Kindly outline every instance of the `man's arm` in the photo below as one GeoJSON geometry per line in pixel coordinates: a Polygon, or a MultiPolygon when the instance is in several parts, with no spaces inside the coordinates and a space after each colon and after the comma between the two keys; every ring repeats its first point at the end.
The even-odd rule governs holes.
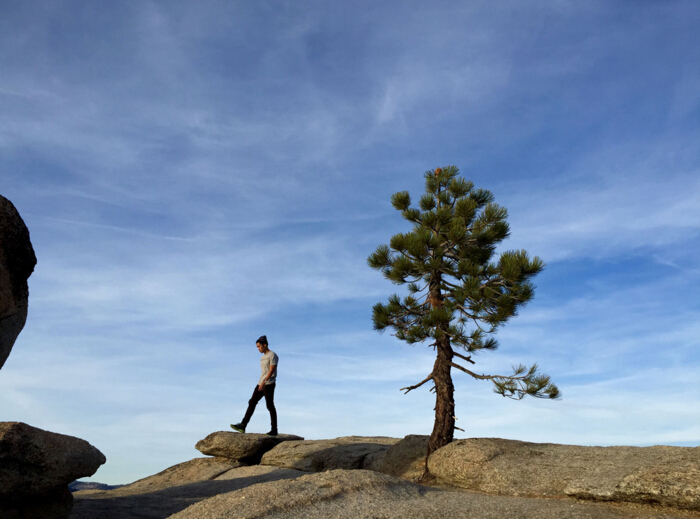
{"type": "Polygon", "coordinates": [[[272,376],[275,373],[277,365],[270,365],[270,368],[266,376],[263,381],[259,384],[258,391],[263,391],[264,386],[266,383],[272,376]]]}

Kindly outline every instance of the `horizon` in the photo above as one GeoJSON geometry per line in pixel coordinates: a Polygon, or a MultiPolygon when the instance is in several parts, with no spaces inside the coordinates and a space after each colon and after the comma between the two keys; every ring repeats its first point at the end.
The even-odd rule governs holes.
{"type": "MultiPolygon", "coordinates": [[[[533,442],[590,445],[700,445],[700,265],[700,48],[695,40],[700,14],[696,1],[562,2],[363,2],[350,4],[218,1],[86,5],[69,0],[5,3],[0,24],[0,193],[14,204],[29,230],[38,263],[29,279],[29,317],[0,373],[0,418],[86,439],[108,459],[89,481],[123,485],[201,455],[193,445],[206,436],[241,420],[260,370],[255,340],[264,334],[280,359],[275,399],[281,432],[314,439],[353,435],[402,437],[432,431],[434,398],[425,386],[405,395],[398,389],[424,380],[435,360],[428,345],[409,346],[372,328],[372,306],[401,291],[365,263],[377,246],[411,227],[389,203],[392,193],[408,190],[416,206],[426,171],[451,164],[508,210],[511,234],[498,250],[524,249],[545,261],[532,301],[496,334],[500,349],[475,355],[477,373],[509,375],[511,365],[537,363],[563,393],[560,401],[527,399],[517,402],[494,395],[491,386],[454,372],[458,438],[497,437],[533,442]]],[[[248,432],[267,432],[270,417],[260,403],[248,432]]]]}

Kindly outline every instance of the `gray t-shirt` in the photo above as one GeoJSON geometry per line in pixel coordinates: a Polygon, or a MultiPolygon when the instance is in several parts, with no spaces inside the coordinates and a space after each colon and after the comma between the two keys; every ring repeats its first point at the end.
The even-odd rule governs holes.
{"type": "MultiPolygon", "coordinates": [[[[270,369],[270,366],[278,366],[278,358],[277,354],[270,350],[261,356],[261,371],[262,373],[257,385],[261,384],[267,375],[270,369]]],[[[266,385],[270,385],[276,382],[277,371],[276,369],[268,381],[267,379],[266,385]]]]}

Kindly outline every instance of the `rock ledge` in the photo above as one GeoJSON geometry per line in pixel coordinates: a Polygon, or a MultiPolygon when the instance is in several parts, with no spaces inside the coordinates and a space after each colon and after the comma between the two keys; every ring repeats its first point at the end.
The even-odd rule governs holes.
{"type": "Polygon", "coordinates": [[[226,431],[218,431],[210,434],[196,444],[195,448],[206,455],[226,458],[239,461],[248,464],[259,464],[262,455],[282,442],[300,440],[304,439],[298,436],[285,434],[276,436],[268,436],[264,434],[244,433],[237,433],[226,431]]]}

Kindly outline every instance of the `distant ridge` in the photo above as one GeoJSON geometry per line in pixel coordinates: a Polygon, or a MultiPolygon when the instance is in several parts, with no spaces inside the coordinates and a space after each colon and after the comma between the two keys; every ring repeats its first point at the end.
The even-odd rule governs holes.
{"type": "Polygon", "coordinates": [[[70,492],[75,492],[83,490],[112,490],[118,488],[124,485],[109,485],[96,482],[84,482],[77,480],[69,484],[68,488],[70,492]]]}

